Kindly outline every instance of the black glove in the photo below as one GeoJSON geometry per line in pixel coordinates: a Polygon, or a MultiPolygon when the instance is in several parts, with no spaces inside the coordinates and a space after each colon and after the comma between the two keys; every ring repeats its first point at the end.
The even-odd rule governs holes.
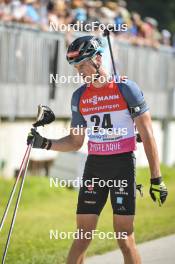
{"type": "Polygon", "coordinates": [[[150,195],[154,202],[158,201],[160,207],[163,203],[164,203],[168,194],[167,188],[166,187],[162,179],[162,177],[158,177],[158,178],[151,179],[150,195]]]}
{"type": "Polygon", "coordinates": [[[136,141],[139,143],[143,142],[142,141],[141,137],[139,133],[136,133],[136,141]]]}
{"type": "Polygon", "coordinates": [[[31,144],[34,139],[33,148],[38,148],[45,149],[49,150],[50,149],[52,144],[51,140],[48,139],[41,136],[36,130],[32,128],[29,134],[28,133],[27,141],[27,145],[31,144]]]}

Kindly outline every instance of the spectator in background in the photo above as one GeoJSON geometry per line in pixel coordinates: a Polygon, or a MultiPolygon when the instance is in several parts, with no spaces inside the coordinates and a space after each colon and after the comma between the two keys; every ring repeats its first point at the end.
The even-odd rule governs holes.
{"type": "Polygon", "coordinates": [[[160,41],[162,45],[169,46],[171,46],[171,34],[168,30],[164,29],[161,31],[161,41],[160,41]]]}
{"type": "Polygon", "coordinates": [[[39,0],[21,0],[18,5],[16,4],[14,9],[13,10],[13,16],[11,20],[15,21],[16,22],[20,22],[28,24],[36,25],[40,23],[41,18],[40,16],[40,12],[41,4],[39,0]]]}
{"type": "Polygon", "coordinates": [[[106,25],[109,24],[114,24],[115,12],[112,10],[107,6],[102,6],[104,7],[101,7],[98,11],[97,15],[98,19],[100,22],[101,23],[106,25]]]}
{"type": "Polygon", "coordinates": [[[5,4],[4,0],[0,0],[0,19],[3,20],[4,13],[5,5],[5,4]]]}
{"type": "Polygon", "coordinates": [[[47,30],[48,20],[48,14],[47,7],[49,0],[39,0],[41,1],[40,10],[40,23],[43,30],[47,30]]]}
{"type": "Polygon", "coordinates": [[[71,11],[73,18],[74,18],[72,22],[75,23],[78,21],[85,22],[87,19],[87,11],[85,7],[85,1],[83,0],[72,0],[72,6],[71,4],[72,12],[71,11]]]}
{"type": "Polygon", "coordinates": [[[117,4],[116,3],[116,8],[115,9],[116,15],[114,21],[116,22],[114,22],[117,27],[121,26],[124,22],[124,19],[121,13],[120,14],[120,10],[117,4]]]}
{"type": "Polygon", "coordinates": [[[106,2],[105,6],[112,12],[111,22],[117,26],[118,29],[123,23],[125,23],[125,21],[123,17],[121,11],[120,13],[120,8],[118,4],[115,2],[114,2],[108,1],[110,2],[106,2]]]}
{"type": "Polygon", "coordinates": [[[129,30],[130,35],[129,40],[132,44],[137,45],[145,45],[145,41],[144,40],[145,36],[144,27],[144,23],[141,18],[141,17],[137,12],[133,12],[131,15],[131,24],[129,30]]]}
{"type": "MultiPolygon", "coordinates": [[[[115,36],[118,40],[131,43],[135,45],[148,46],[158,48],[161,44],[165,46],[171,46],[171,34],[168,30],[164,30],[160,33],[158,29],[158,23],[154,18],[146,17],[143,21],[139,13],[134,12],[130,14],[127,8],[127,2],[123,0],[119,0],[116,2],[111,1],[73,0],[0,0],[0,20],[10,22],[10,21],[28,24],[39,27],[43,30],[48,30],[50,22],[57,24],[76,24],[78,21],[84,24],[95,22],[106,24],[115,24],[116,28],[120,29],[122,24],[128,24],[128,32],[116,31],[115,36]]],[[[70,39],[72,34],[66,33],[66,38],[70,39]]]]}
{"type": "Polygon", "coordinates": [[[134,12],[133,12],[131,16],[131,19],[132,23],[130,29],[129,27],[130,36],[128,39],[131,44],[145,46],[150,46],[156,48],[158,48],[159,47],[160,35],[157,28],[158,24],[156,20],[152,18],[149,17],[145,18],[145,21],[142,20],[140,15],[138,13],[134,12]]]}
{"type": "Polygon", "coordinates": [[[1,20],[3,16],[4,4],[5,6],[4,1],[5,0],[0,0],[0,18],[1,20]]]}
{"type": "Polygon", "coordinates": [[[41,5],[39,0],[25,0],[26,8],[25,21],[32,24],[33,23],[39,24],[40,22],[40,9],[41,5]]]}
{"type": "Polygon", "coordinates": [[[57,11],[55,7],[55,3],[53,1],[49,1],[47,8],[48,14],[48,24],[52,23],[56,24],[59,23],[59,19],[57,15],[57,11]]]}
{"type": "Polygon", "coordinates": [[[85,23],[88,24],[86,23],[90,23],[90,24],[95,21],[99,22],[100,24],[100,21],[98,17],[97,16],[98,11],[101,7],[102,6],[102,2],[100,1],[86,1],[85,3],[85,7],[87,11],[87,19],[85,23]]]}
{"type": "Polygon", "coordinates": [[[143,37],[142,27],[143,23],[139,14],[135,12],[134,11],[131,15],[131,19],[132,23],[130,28],[130,32],[131,36],[136,36],[143,37]]]}
{"type": "Polygon", "coordinates": [[[123,0],[120,0],[117,2],[118,6],[119,12],[123,20],[123,23],[129,24],[127,25],[129,26],[131,22],[130,18],[130,14],[127,8],[127,2],[123,0]]]}
{"type": "Polygon", "coordinates": [[[34,26],[40,27],[42,30],[46,30],[48,29],[47,24],[48,26],[48,17],[47,4],[47,0],[34,0],[30,1],[26,0],[21,0],[21,5],[17,7],[14,13],[14,17],[15,21],[20,22],[34,26]]]}
{"type": "Polygon", "coordinates": [[[158,30],[158,23],[156,19],[150,17],[146,17],[145,20],[145,22],[143,28],[145,36],[144,36],[147,41],[146,45],[151,46],[157,48],[159,47],[159,43],[161,38],[161,36],[158,30]]]}
{"type": "Polygon", "coordinates": [[[9,21],[13,20],[13,14],[14,6],[14,2],[11,0],[1,0],[0,5],[0,16],[1,20],[5,21],[9,21]]]}
{"type": "Polygon", "coordinates": [[[18,2],[18,5],[16,4],[13,14],[13,20],[16,22],[24,22],[25,20],[25,18],[27,10],[27,6],[25,2],[25,1],[22,0],[18,2]]]}
{"type": "Polygon", "coordinates": [[[48,21],[49,23],[52,22],[56,25],[66,24],[65,17],[66,19],[66,6],[64,2],[59,0],[57,1],[50,1],[48,5],[48,21]]]}

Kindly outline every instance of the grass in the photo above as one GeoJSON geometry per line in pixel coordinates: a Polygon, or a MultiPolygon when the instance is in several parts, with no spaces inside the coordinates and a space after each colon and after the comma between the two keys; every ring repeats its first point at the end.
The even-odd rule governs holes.
{"type": "MultiPolygon", "coordinates": [[[[65,259],[72,241],[70,240],[50,240],[49,235],[49,230],[68,231],[75,231],[76,224],[75,221],[75,211],[77,200],[77,192],[72,190],[60,188],[49,188],[49,179],[42,177],[28,177],[25,183],[21,201],[7,256],[6,264],[61,264],[65,263],[65,259]]],[[[137,212],[135,226],[136,239],[138,243],[160,237],[170,234],[175,233],[175,181],[174,177],[175,173],[175,168],[162,167],[164,178],[169,191],[169,195],[166,202],[163,207],[159,207],[149,198],[149,173],[148,168],[138,169],[137,174],[137,183],[142,183],[144,186],[144,197],[142,198],[137,193],[137,212]]],[[[88,251],[88,255],[101,254],[107,251],[115,249],[116,245],[114,240],[104,240],[94,239],[88,251]]],[[[109,200],[101,215],[97,229],[105,232],[112,231],[112,212],[109,200]]],[[[6,204],[14,181],[7,181],[0,179],[0,218],[2,215],[6,204]]],[[[13,210],[11,210],[6,222],[4,228],[0,234],[0,260],[2,255],[13,210]]]]}

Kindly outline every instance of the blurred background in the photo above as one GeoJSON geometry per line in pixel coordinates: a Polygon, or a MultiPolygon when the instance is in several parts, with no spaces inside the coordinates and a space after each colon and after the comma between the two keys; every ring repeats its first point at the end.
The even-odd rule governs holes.
{"type": "MultiPolygon", "coordinates": [[[[144,93],[152,115],[154,132],[158,146],[163,172],[171,184],[173,180],[175,161],[175,142],[174,138],[175,132],[175,4],[173,0],[144,1],[128,0],[109,1],[63,0],[0,0],[0,178],[12,179],[8,182],[1,179],[0,184],[1,203],[5,206],[13,179],[17,174],[26,146],[26,137],[36,116],[38,104],[42,103],[51,107],[56,115],[56,122],[39,130],[44,137],[58,138],[69,133],[64,130],[69,127],[71,115],[70,103],[72,94],[80,85],[72,82],[64,82],[58,79],[62,76],[74,76],[76,73],[72,66],[68,65],[65,56],[68,45],[77,37],[89,34],[97,35],[102,37],[102,31],[98,30],[91,32],[85,32],[85,25],[97,21],[106,25],[110,23],[119,27],[127,23],[127,32],[111,32],[111,41],[117,69],[120,75],[124,75],[138,83],[144,93]],[[74,32],[73,28],[68,31],[58,30],[62,25],[76,24],[79,20],[83,26],[81,30],[74,32]],[[50,25],[57,25],[58,31],[54,27],[50,25]]],[[[38,196],[34,200],[37,206],[34,210],[40,222],[43,214],[39,213],[41,198],[47,198],[45,212],[56,200],[63,201],[61,209],[65,220],[63,209],[70,205],[72,216],[76,205],[76,195],[69,192],[68,197],[75,200],[72,205],[62,197],[63,193],[59,190],[60,196],[48,191],[49,185],[48,178],[36,176],[58,177],[62,179],[74,179],[81,176],[87,153],[86,141],[79,153],[57,153],[52,151],[32,150],[28,173],[31,176],[35,175],[26,187],[32,186],[29,192],[30,197],[38,196]],[[42,183],[39,188],[38,182],[42,183]]],[[[143,232],[138,234],[138,240],[142,241],[175,231],[175,226],[173,225],[168,228],[158,229],[157,233],[153,233],[150,228],[151,235],[143,232]]],[[[144,167],[148,165],[143,149],[142,144],[138,144],[138,149],[136,153],[138,167],[144,167]]],[[[111,61],[107,43],[104,38],[105,51],[104,58],[104,66],[112,73],[111,61]]],[[[68,246],[62,244],[63,255],[58,262],[52,257],[47,262],[29,261],[24,263],[63,263],[68,246]]],[[[170,197],[169,205],[161,214],[166,212],[167,220],[173,218],[174,198],[170,197]]],[[[147,175],[147,185],[149,178],[148,169],[140,168],[138,172],[139,180],[145,182],[143,175],[147,175]]],[[[149,208],[144,201],[141,208],[148,211],[148,222],[149,220],[149,208]]],[[[26,209],[30,202],[27,193],[24,202],[26,209]]],[[[49,252],[50,257],[56,249],[55,243],[49,252]]],[[[20,221],[25,220],[25,215],[30,213],[26,210],[20,221]]],[[[94,254],[97,250],[97,244],[90,253],[94,254]]],[[[106,249],[112,249],[111,244],[105,244],[106,249]]],[[[56,211],[54,220],[59,219],[59,215],[56,211]]],[[[12,256],[13,263],[23,263],[25,262],[15,262],[12,256]]],[[[108,224],[102,227],[108,229],[108,224]]],[[[42,235],[40,240],[42,249],[42,235]]],[[[39,235],[37,230],[34,236],[39,235]]],[[[15,253],[17,248],[13,245],[15,253]]],[[[156,210],[154,214],[160,214],[156,210]]],[[[151,218],[151,224],[155,221],[151,218]]],[[[103,251],[103,246],[99,250],[103,251]]],[[[25,257],[21,255],[21,260],[25,257]]]]}

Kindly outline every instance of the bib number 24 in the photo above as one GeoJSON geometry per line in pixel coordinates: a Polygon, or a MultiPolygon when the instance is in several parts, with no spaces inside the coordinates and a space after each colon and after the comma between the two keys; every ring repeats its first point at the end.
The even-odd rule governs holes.
{"type": "MultiPolygon", "coordinates": [[[[111,121],[111,115],[109,114],[104,114],[103,116],[102,123],[101,127],[105,129],[108,129],[113,128],[113,125],[111,121]]],[[[90,119],[92,123],[93,122],[95,123],[94,126],[94,132],[98,132],[99,131],[100,123],[101,123],[100,116],[96,115],[92,115],[90,119]]]]}

